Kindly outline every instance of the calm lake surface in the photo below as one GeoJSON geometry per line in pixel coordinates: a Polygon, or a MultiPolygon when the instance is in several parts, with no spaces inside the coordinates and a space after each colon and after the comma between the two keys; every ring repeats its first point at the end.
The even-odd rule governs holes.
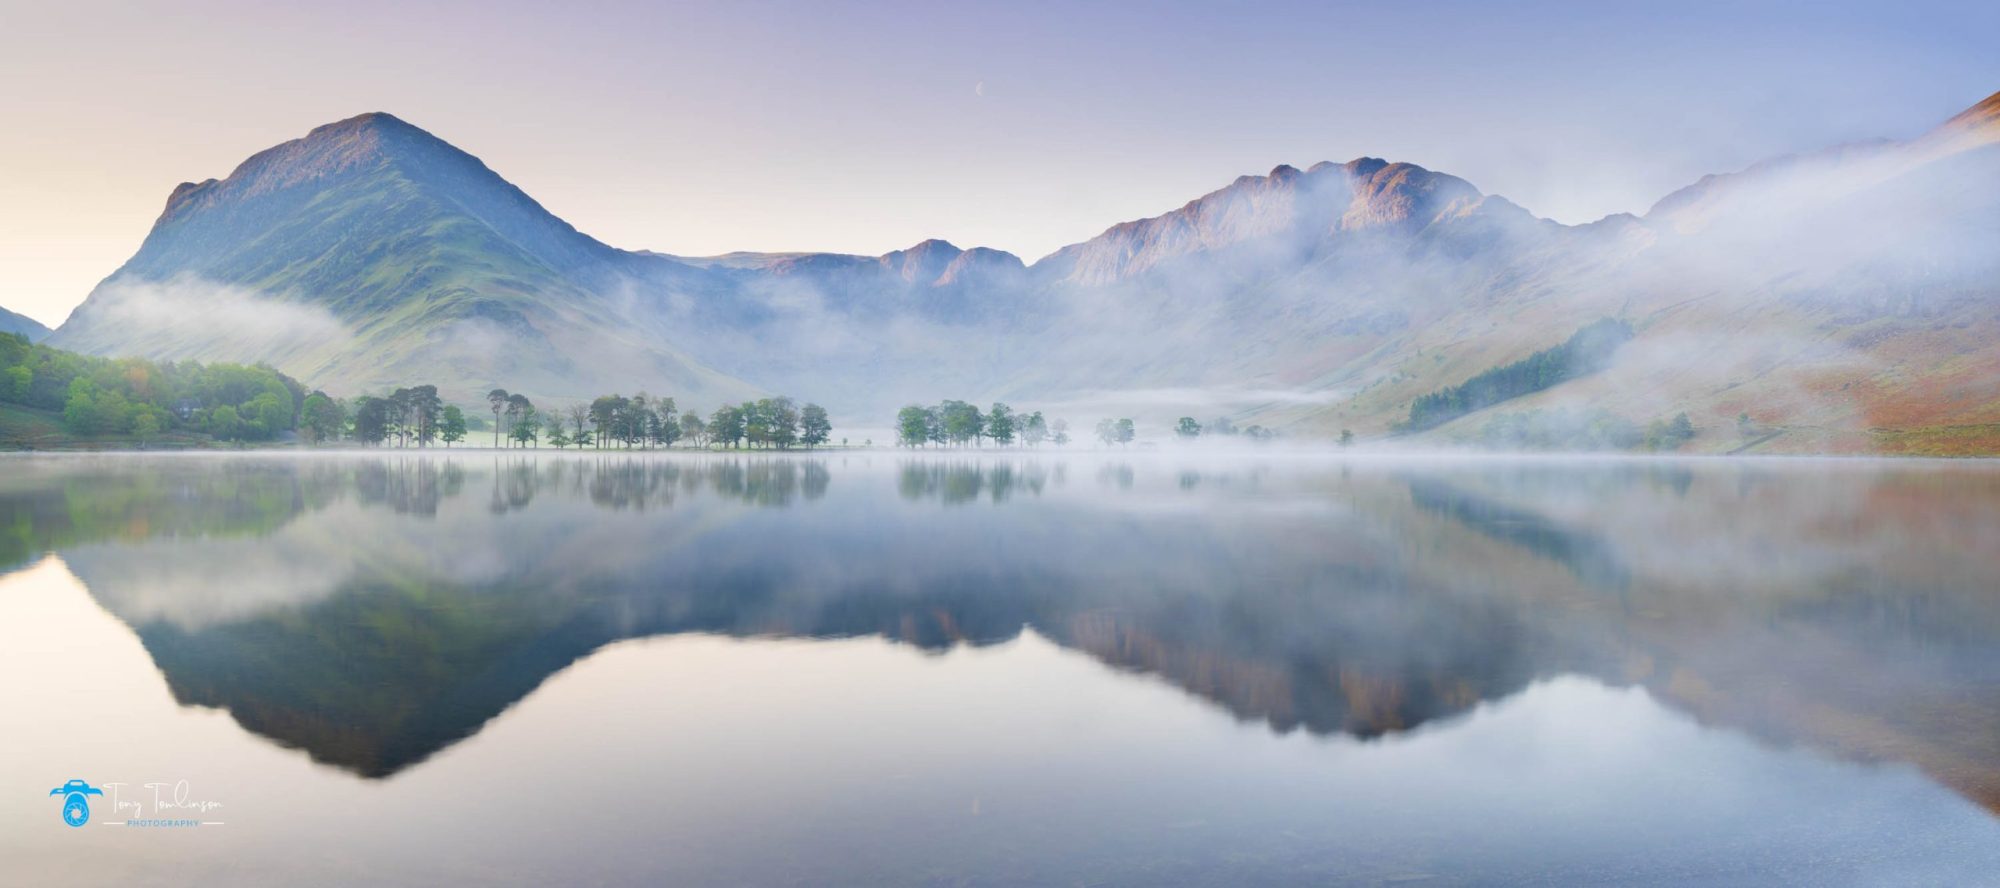
{"type": "Polygon", "coordinates": [[[2000,879],[2000,465],[1845,461],[1402,460],[1271,455],[1205,460],[1164,454],[719,456],[467,454],[411,456],[4,456],[0,467],[0,884],[336,885],[459,882],[539,884],[1991,884],[2000,879]],[[73,778],[114,785],[75,829],[49,790],[73,778]],[[145,783],[181,784],[182,807],[161,809],[145,783]],[[207,822],[195,828],[124,825],[134,818],[207,822]]]}

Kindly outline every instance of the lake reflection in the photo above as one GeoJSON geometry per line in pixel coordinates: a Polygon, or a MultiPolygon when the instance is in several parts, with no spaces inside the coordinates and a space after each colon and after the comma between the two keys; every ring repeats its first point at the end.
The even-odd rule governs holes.
{"type": "Polygon", "coordinates": [[[2000,854],[2000,470],[1983,464],[1762,461],[1189,459],[1148,457],[494,455],[381,457],[7,457],[0,461],[1,604],[8,675],[0,705],[9,785],[49,786],[117,764],[195,774],[232,808],[227,832],[139,837],[92,829],[73,837],[32,794],[0,808],[0,882],[93,881],[171,863],[219,883],[380,881],[1002,883],[1965,882],[1987,877],[2000,854]],[[50,727],[47,707],[98,707],[84,732],[50,727]]]}

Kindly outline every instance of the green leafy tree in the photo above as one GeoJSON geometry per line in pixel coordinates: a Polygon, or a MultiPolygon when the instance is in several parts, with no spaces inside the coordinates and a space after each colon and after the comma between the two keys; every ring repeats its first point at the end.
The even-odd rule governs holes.
{"type": "Polygon", "coordinates": [[[1352,431],[1347,429],[1342,429],[1339,438],[1339,446],[1343,448],[1351,447],[1354,443],[1355,437],[1352,431]]]}
{"type": "Polygon", "coordinates": [[[523,447],[538,445],[541,426],[535,408],[523,397],[514,395],[522,401],[518,404],[510,404],[510,411],[513,415],[513,425],[509,435],[517,445],[523,447]]]}
{"type": "Polygon", "coordinates": [[[566,432],[564,424],[558,416],[552,414],[544,417],[545,431],[548,442],[559,449],[564,449],[571,443],[571,439],[566,432]]]}
{"type": "Polygon", "coordinates": [[[781,397],[765,400],[763,409],[768,423],[768,439],[770,444],[781,449],[788,449],[798,442],[800,430],[800,414],[793,401],[788,397],[781,397]]]}
{"type": "Polygon", "coordinates": [[[800,410],[801,441],[809,447],[816,447],[826,443],[829,439],[832,428],[826,410],[817,404],[807,403],[800,410]]]}
{"type": "Polygon", "coordinates": [[[654,420],[652,431],[654,443],[659,446],[671,448],[682,436],[682,428],[678,419],[678,407],[672,396],[655,400],[653,407],[654,420]]]}
{"type": "Polygon", "coordinates": [[[64,423],[71,433],[79,435],[92,435],[99,431],[96,401],[99,393],[96,384],[86,377],[77,377],[68,385],[68,393],[63,405],[64,423]]]}
{"type": "Polygon", "coordinates": [[[1190,440],[1198,437],[1202,431],[1202,427],[1196,420],[1191,417],[1184,416],[1179,418],[1175,430],[1176,435],[1183,439],[1190,440]]]}
{"type": "Polygon", "coordinates": [[[0,372],[0,401],[24,402],[33,388],[34,372],[32,368],[24,364],[6,368],[5,372],[0,372]]]}
{"type": "Polygon", "coordinates": [[[899,410],[897,417],[898,444],[914,448],[922,446],[929,440],[929,411],[919,405],[908,405],[899,410]]]}
{"type": "Polygon", "coordinates": [[[949,400],[940,404],[938,408],[944,438],[951,443],[961,446],[976,442],[985,435],[985,419],[976,406],[963,401],[949,400]]]}
{"type": "Polygon", "coordinates": [[[346,418],[339,402],[321,391],[316,391],[307,397],[301,408],[300,432],[309,445],[316,446],[337,438],[346,424],[346,418]]]}
{"type": "Polygon", "coordinates": [[[276,437],[278,433],[290,426],[293,412],[288,400],[282,400],[276,393],[264,392],[242,405],[239,412],[245,424],[246,438],[267,439],[276,437]]]}
{"type": "Polygon", "coordinates": [[[745,436],[745,421],[742,413],[738,407],[723,406],[719,408],[712,414],[708,425],[710,441],[734,448],[745,436]]]}
{"type": "Polygon", "coordinates": [[[407,404],[410,420],[411,435],[420,447],[428,446],[439,434],[439,420],[443,410],[443,405],[435,386],[426,384],[412,387],[407,392],[407,404]]]}
{"type": "Polygon", "coordinates": [[[682,413],[680,420],[681,432],[682,437],[692,446],[700,447],[706,444],[708,429],[698,413],[691,409],[682,413]]]}
{"type": "Polygon", "coordinates": [[[1095,436],[1106,447],[1118,442],[1118,431],[1116,422],[1108,417],[1098,421],[1094,428],[1095,436]]]}
{"type": "Polygon", "coordinates": [[[468,430],[463,412],[457,405],[449,405],[442,409],[439,425],[439,435],[445,443],[447,447],[464,439],[468,430]]]}
{"type": "Polygon", "coordinates": [[[1004,403],[996,402],[991,407],[986,418],[986,436],[992,439],[997,445],[1005,447],[1014,441],[1016,430],[1016,421],[1012,408],[1004,403]]]}
{"type": "Polygon", "coordinates": [[[743,437],[747,447],[756,448],[769,442],[770,434],[770,421],[765,411],[766,402],[746,402],[738,405],[738,411],[743,423],[743,437]]]}
{"type": "Polygon", "coordinates": [[[536,410],[529,398],[517,393],[509,395],[504,412],[509,423],[510,437],[517,445],[524,447],[537,440],[539,427],[536,417],[536,410]]]}
{"type": "Polygon", "coordinates": [[[355,440],[368,445],[378,445],[387,439],[389,433],[391,405],[383,399],[363,395],[356,399],[354,411],[353,432],[355,440]]]}
{"type": "Polygon", "coordinates": [[[1115,429],[1117,443],[1124,445],[1128,444],[1135,439],[1135,427],[1132,419],[1122,418],[1116,422],[1115,429]]]}
{"type": "Polygon", "coordinates": [[[136,415],[132,425],[132,433],[142,444],[155,438],[161,432],[162,424],[157,413],[149,410],[136,415]]]}
{"type": "Polygon", "coordinates": [[[606,395],[595,398],[589,408],[589,415],[595,431],[595,437],[598,447],[603,447],[606,441],[618,439],[617,425],[620,420],[627,399],[616,395],[606,395]]]}
{"type": "Polygon", "coordinates": [[[214,439],[228,441],[237,440],[243,435],[244,425],[235,408],[224,404],[211,410],[205,425],[207,431],[214,439]]]}

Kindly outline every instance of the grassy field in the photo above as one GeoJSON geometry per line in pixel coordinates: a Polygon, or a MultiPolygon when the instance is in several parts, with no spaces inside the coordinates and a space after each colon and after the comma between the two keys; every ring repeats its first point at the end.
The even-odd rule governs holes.
{"type": "Polygon", "coordinates": [[[61,413],[23,407],[19,405],[0,403],[0,450],[115,450],[148,449],[158,450],[221,447],[205,434],[181,432],[166,432],[144,441],[129,435],[75,436],[64,428],[61,413]]]}
{"type": "Polygon", "coordinates": [[[1992,456],[2000,453],[2000,423],[1930,426],[1911,429],[1873,429],[1876,451],[1884,454],[1918,456],[1953,456],[1957,457],[1992,456]]]}

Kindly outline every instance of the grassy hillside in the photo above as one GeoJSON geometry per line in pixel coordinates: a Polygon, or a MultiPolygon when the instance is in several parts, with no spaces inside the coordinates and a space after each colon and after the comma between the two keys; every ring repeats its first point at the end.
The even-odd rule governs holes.
{"type": "Polygon", "coordinates": [[[238,446],[228,442],[219,442],[207,434],[183,430],[165,432],[145,438],[126,433],[111,433],[88,435],[73,434],[65,428],[60,411],[34,409],[16,404],[0,403],[0,450],[114,450],[141,449],[162,450],[238,446]]]}

